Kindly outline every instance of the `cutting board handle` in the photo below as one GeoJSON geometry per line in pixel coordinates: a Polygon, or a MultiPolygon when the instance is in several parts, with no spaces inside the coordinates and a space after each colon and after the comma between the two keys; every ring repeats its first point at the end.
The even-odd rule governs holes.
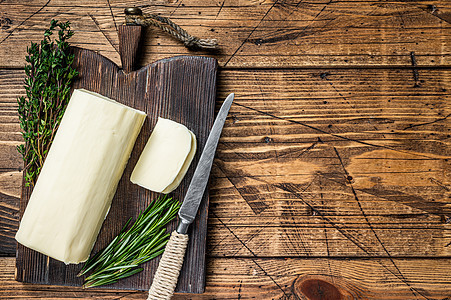
{"type": "Polygon", "coordinates": [[[137,66],[138,62],[138,54],[140,46],[142,32],[143,28],[139,25],[121,25],[118,27],[119,47],[119,51],[121,59],[122,68],[125,73],[129,73],[135,70],[137,66]]]}

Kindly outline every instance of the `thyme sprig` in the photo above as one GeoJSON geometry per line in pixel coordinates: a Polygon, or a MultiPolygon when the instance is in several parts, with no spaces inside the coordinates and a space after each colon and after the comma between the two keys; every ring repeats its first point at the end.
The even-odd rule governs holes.
{"type": "Polygon", "coordinates": [[[153,202],[140,214],[135,222],[129,227],[131,217],[126,223],[121,231],[108,246],[89,259],[87,261],[78,275],[81,276],[91,272],[91,274],[85,279],[83,287],[87,288],[115,283],[120,279],[125,278],[140,272],[144,269],[138,266],[158,256],[164,252],[164,247],[168,241],[170,235],[166,230],[167,223],[174,219],[179,209],[180,205],[176,199],[163,196],[153,202]]]}
{"type": "Polygon", "coordinates": [[[26,95],[18,98],[20,125],[23,131],[24,144],[17,147],[25,162],[24,174],[26,185],[33,185],[41,169],[69,100],[71,85],[78,72],[71,65],[74,59],[74,55],[70,53],[69,45],[67,41],[73,34],[69,22],[63,23],[52,19],[49,29],[44,32],[44,37],[40,44],[31,42],[31,46],[27,48],[27,53],[25,70],[26,76],[24,83],[26,95]],[[50,39],[57,28],[59,36],[54,40],[50,39]]]}

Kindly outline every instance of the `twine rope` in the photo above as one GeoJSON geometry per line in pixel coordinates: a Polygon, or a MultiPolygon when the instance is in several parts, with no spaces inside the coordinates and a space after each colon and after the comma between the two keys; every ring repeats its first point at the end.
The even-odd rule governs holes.
{"type": "Polygon", "coordinates": [[[184,257],[189,237],[187,234],[180,234],[175,231],[173,231],[159,264],[158,268],[151,286],[147,300],[169,300],[172,296],[177,284],[179,273],[184,261],[184,257]]]}
{"type": "Polygon", "coordinates": [[[182,41],[186,47],[190,48],[211,49],[217,49],[218,44],[216,39],[201,39],[197,37],[190,35],[189,33],[169,19],[170,18],[160,16],[155,14],[143,13],[142,15],[138,14],[126,14],[125,18],[127,24],[134,24],[144,26],[154,26],[159,28],[168,33],[180,41],[182,41]]]}

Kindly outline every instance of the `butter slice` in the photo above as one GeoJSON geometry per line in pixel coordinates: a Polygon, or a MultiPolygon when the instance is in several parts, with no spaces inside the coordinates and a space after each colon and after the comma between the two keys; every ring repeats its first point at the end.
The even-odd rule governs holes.
{"type": "Polygon", "coordinates": [[[72,95],[25,211],[15,238],[21,244],[65,263],[79,263],[87,260],[109,209],[118,184],[146,116],[144,112],[133,109],[101,95],[85,90],[75,89],[72,95]]]}
{"type": "Polygon", "coordinates": [[[178,187],[186,173],[196,152],[197,146],[195,135],[183,125],[167,119],[159,118],[151,135],[132,173],[130,180],[134,183],[139,185],[145,188],[156,192],[169,193],[178,187]]]}

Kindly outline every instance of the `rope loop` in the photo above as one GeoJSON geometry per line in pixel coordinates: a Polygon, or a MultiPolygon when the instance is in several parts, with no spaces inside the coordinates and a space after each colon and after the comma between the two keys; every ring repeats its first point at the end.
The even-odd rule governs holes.
{"type": "Polygon", "coordinates": [[[144,13],[138,8],[125,8],[125,16],[126,24],[129,25],[154,26],[159,28],[171,35],[178,40],[184,43],[187,48],[198,49],[205,49],[210,50],[218,48],[218,44],[216,39],[200,39],[197,37],[191,35],[178,25],[168,18],[160,16],[156,14],[152,14],[144,13]]]}
{"type": "Polygon", "coordinates": [[[194,45],[198,44],[199,40],[198,38],[191,36],[184,42],[184,45],[189,48],[193,47],[194,45]]]}

